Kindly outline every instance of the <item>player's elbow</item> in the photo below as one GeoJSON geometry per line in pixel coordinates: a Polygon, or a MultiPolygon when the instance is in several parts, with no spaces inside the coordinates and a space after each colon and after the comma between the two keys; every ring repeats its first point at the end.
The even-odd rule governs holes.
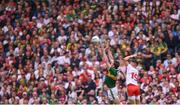
{"type": "Polygon", "coordinates": [[[116,77],[112,77],[112,79],[116,81],[118,79],[116,77]]]}

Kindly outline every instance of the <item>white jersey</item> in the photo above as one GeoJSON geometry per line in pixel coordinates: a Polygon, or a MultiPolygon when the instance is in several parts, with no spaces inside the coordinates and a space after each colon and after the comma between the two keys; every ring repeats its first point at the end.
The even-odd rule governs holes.
{"type": "Polygon", "coordinates": [[[131,84],[138,85],[138,76],[139,72],[138,69],[134,68],[131,64],[128,64],[127,68],[126,79],[126,85],[131,84]]]}

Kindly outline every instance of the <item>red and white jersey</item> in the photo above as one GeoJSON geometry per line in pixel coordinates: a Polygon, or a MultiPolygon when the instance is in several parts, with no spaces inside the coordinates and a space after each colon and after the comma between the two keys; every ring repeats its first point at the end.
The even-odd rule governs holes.
{"type": "Polygon", "coordinates": [[[133,84],[134,85],[138,85],[138,76],[139,72],[137,68],[135,68],[130,64],[129,63],[127,67],[126,78],[126,85],[133,84]]]}

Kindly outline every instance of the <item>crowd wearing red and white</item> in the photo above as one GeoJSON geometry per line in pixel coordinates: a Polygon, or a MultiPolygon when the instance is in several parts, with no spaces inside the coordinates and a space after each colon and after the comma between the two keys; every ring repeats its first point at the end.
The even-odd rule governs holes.
{"type": "MultiPolygon", "coordinates": [[[[110,44],[111,49],[113,53],[114,59],[120,60],[120,70],[125,73],[126,69],[122,59],[126,56],[137,53],[139,62],[138,67],[140,74],[141,104],[180,104],[180,28],[179,21],[180,19],[179,0],[1,0],[0,3],[0,85],[0,103],[3,104],[108,104],[107,88],[103,83],[106,73],[106,69],[105,62],[100,55],[98,49],[97,45],[91,42],[92,36],[98,36],[103,41],[110,44]]],[[[127,104],[127,86],[120,80],[117,82],[119,98],[122,104],[127,104]]]]}

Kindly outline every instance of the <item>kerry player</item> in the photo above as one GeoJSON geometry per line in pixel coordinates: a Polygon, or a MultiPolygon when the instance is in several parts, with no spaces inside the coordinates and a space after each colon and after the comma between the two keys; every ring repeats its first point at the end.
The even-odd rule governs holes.
{"type": "Polygon", "coordinates": [[[119,75],[119,71],[118,68],[120,64],[119,61],[115,61],[112,55],[112,52],[110,50],[108,45],[107,44],[105,49],[102,48],[103,54],[103,58],[106,62],[106,65],[108,69],[108,72],[105,78],[104,84],[107,85],[108,89],[108,97],[110,101],[116,104],[120,104],[118,93],[118,90],[116,86],[116,82],[118,79],[119,78],[123,78],[122,75],[119,75]],[[108,50],[106,55],[106,49],[108,50]]]}

